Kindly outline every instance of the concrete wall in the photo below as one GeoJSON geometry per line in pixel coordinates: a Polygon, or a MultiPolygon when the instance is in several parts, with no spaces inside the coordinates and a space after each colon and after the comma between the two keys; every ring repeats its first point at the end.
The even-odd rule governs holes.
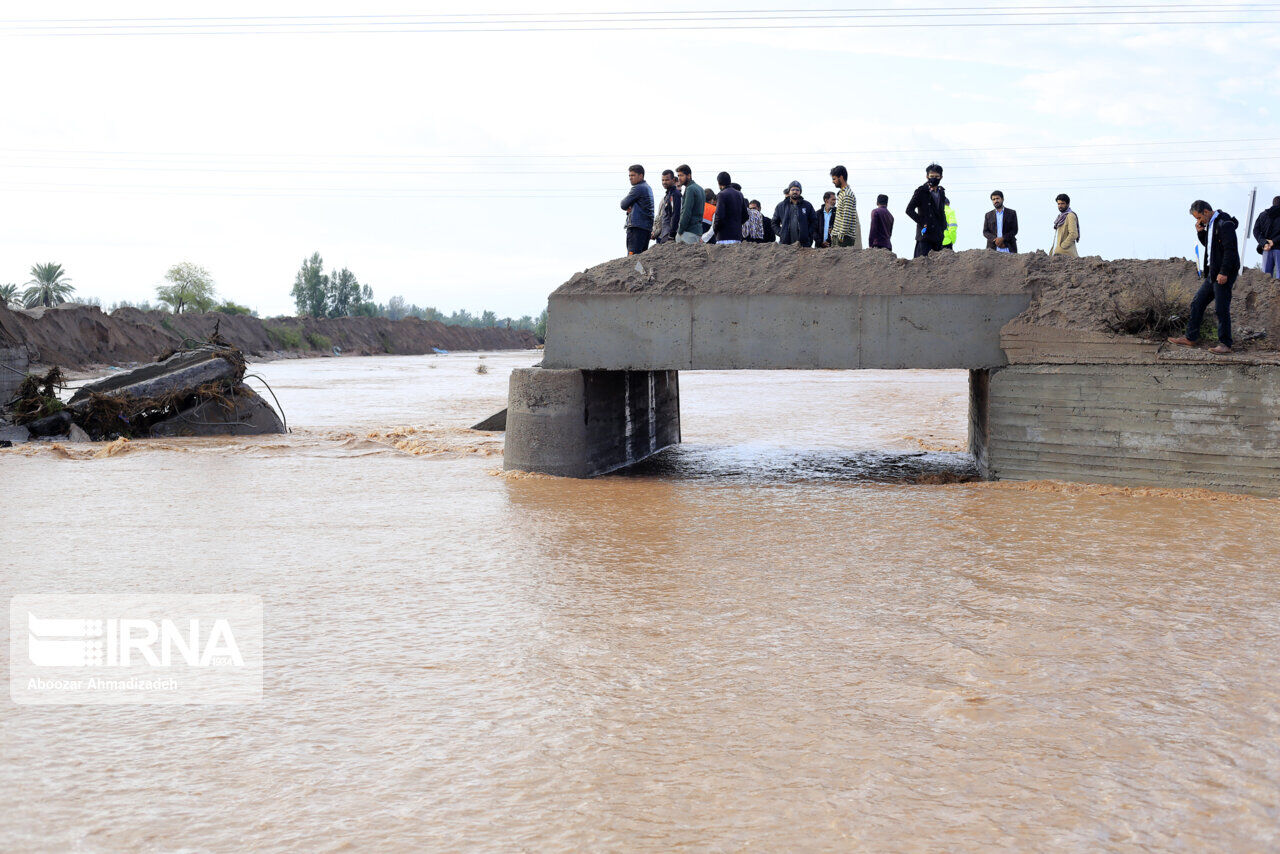
{"type": "Polygon", "coordinates": [[[14,396],[28,369],[28,354],[25,346],[19,345],[15,347],[8,347],[0,346],[0,409],[14,396]]]}
{"type": "Polygon", "coordinates": [[[981,395],[986,384],[986,428],[976,432],[990,477],[1014,480],[1048,479],[1142,486],[1193,487],[1270,496],[1280,495],[1280,367],[1229,365],[1085,365],[1017,365],[989,372],[989,385],[978,379],[972,408],[982,409],[981,395]]]}
{"type": "Polygon", "coordinates": [[[680,441],[678,374],[674,371],[613,371],[531,368],[514,370],[510,382],[504,452],[504,468],[571,477],[592,477],[630,465],[680,441]]]}
{"type": "Polygon", "coordinates": [[[1024,294],[971,295],[967,294],[834,296],[781,295],[681,295],[571,294],[551,296],[544,365],[551,368],[634,370],[727,369],[989,368],[1008,364],[1000,344],[1000,327],[1027,307],[1030,297],[1024,294]]]}

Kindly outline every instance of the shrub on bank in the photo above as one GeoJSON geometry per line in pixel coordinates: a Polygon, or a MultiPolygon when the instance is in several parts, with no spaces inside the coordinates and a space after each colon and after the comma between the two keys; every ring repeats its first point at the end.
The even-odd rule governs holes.
{"type": "Polygon", "coordinates": [[[333,343],[331,339],[323,334],[313,332],[307,334],[306,339],[312,349],[319,351],[332,351],[333,347],[333,343]]]}
{"type": "Polygon", "coordinates": [[[1167,336],[1180,334],[1185,331],[1186,317],[1192,295],[1179,284],[1163,284],[1155,282],[1146,282],[1125,290],[1118,296],[1114,308],[1114,315],[1108,325],[1113,332],[1153,339],[1162,339],[1167,336]]]}
{"type": "Polygon", "coordinates": [[[301,331],[294,327],[274,325],[266,325],[265,328],[269,337],[279,350],[299,350],[304,348],[304,341],[301,331]]]}

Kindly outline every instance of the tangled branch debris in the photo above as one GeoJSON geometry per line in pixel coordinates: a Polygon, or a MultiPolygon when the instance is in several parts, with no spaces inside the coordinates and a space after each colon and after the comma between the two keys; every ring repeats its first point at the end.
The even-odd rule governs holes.
{"type": "Polygon", "coordinates": [[[1113,307],[1113,316],[1108,324],[1112,332],[1160,340],[1171,334],[1177,334],[1185,327],[1187,309],[1192,296],[1179,284],[1162,284],[1154,282],[1143,282],[1135,284],[1118,295],[1113,307]]]}
{"type": "Polygon", "coordinates": [[[14,409],[15,423],[26,425],[32,437],[64,435],[75,424],[93,440],[132,439],[154,435],[177,436],[233,434],[238,435],[286,432],[282,420],[270,406],[243,382],[247,366],[243,354],[220,338],[216,327],[208,342],[186,339],[181,349],[167,353],[158,362],[84,384],[64,406],[55,391],[62,386],[62,375],[56,367],[43,377],[29,376],[24,382],[14,409]]]}
{"type": "Polygon", "coordinates": [[[42,376],[35,374],[29,374],[24,378],[10,407],[13,422],[17,424],[26,424],[49,416],[62,410],[64,405],[58,396],[58,390],[64,388],[64,376],[60,369],[55,366],[42,376]]]}

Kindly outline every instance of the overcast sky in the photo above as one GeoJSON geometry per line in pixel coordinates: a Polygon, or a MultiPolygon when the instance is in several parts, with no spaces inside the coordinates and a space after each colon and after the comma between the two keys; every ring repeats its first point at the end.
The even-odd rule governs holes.
{"type": "MultiPolygon", "coordinates": [[[[817,203],[835,163],[846,164],[864,217],[881,191],[890,195],[898,254],[911,253],[910,225],[901,211],[929,160],[939,159],[960,225],[959,249],[977,248],[989,190],[1000,187],[1020,216],[1024,251],[1048,247],[1056,193],[1069,192],[1082,224],[1081,252],[1109,257],[1189,256],[1195,241],[1189,202],[1200,196],[1244,219],[1249,188],[1257,185],[1262,208],[1280,191],[1276,94],[1280,89],[1278,4],[1157,4],[1135,16],[1109,3],[1075,5],[1108,25],[1062,26],[1081,17],[826,19],[843,25],[792,28],[805,20],[716,14],[716,9],[777,11],[778,5],[745,0],[680,9],[684,28],[669,29],[674,15],[577,32],[538,32],[533,13],[643,11],[635,2],[578,4],[277,2],[157,3],[118,1],[109,5],[88,2],[0,3],[0,112],[0,282],[25,283],[35,262],[62,262],[83,298],[148,300],[170,264],[190,260],[212,271],[220,294],[269,314],[293,312],[289,289],[301,260],[318,250],[329,267],[347,266],[384,301],[396,293],[419,305],[537,315],[550,292],[574,272],[624,253],[622,198],[628,163],[644,163],[656,188],[659,171],[688,161],[704,186],[723,168],[770,209],[793,177],[817,203]],[[502,32],[439,32],[407,15],[504,13],[507,18],[457,18],[459,31],[498,24],[502,32]],[[924,27],[959,22],[999,22],[997,27],[924,27]],[[313,16],[275,23],[260,16],[313,16]],[[390,17],[316,19],[321,15],[390,17]]],[[[884,4],[800,3],[801,8],[904,10],[943,5],[934,0],[884,4]]]]}

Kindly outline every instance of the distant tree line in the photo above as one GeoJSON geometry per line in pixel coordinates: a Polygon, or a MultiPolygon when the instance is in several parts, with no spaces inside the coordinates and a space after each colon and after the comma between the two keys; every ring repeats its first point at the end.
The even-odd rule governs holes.
{"type": "Polygon", "coordinates": [[[498,317],[494,311],[485,310],[476,315],[464,309],[447,315],[431,306],[424,307],[407,303],[403,296],[391,296],[385,304],[377,302],[369,285],[359,283],[355,274],[345,267],[335,273],[325,273],[322,256],[316,252],[303,262],[296,275],[291,294],[294,299],[298,315],[325,318],[352,316],[385,317],[396,321],[409,317],[452,325],[477,328],[490,327],[509,328],[534,332],[540,338],[545,337],[546,310],[537,318],[527,315],[518,318],[498,317]]]}
{"type": "MultiPolygon", "coordinates": [[[[384,317],[394,320],[413,317],[455,326],[478,328],[497,327],[529,331],[545,339],[547,313],[545,309],[537,318],[527,315],[518,318],[500,317],[490,309],[474,314],[464,309],[445,314],[433,307],[408,304],[402,295],[392,296],[385,304],[376,302],[370,286],[359,282],[355,274],[345,267],[333,273],[326,273],[321,255],[317,252],[303,262],[295,277],[292,294],[299,315],[321,318],[358,317],[384,317]]],[[[166,284],[156,287],[156,302],[123,300],[112,303],[107,311],[128,308],[149,311],[157,310],[175,313],[217,311],[225,313],[258,316],[258,311],[229,300],[218,300],[214,279],[208,270],[194,263],[182,262],[171,266],[164,276],[166,284]]],[[[34,264],[25,291],[14,284],[0,284],[0,305],[16,308],[50,307],[68,302],[75,290],[60,263],[34,264]]],[[[76,302],[84,305],[101,306],[100,299],[89,297],[76,302]]]]}

